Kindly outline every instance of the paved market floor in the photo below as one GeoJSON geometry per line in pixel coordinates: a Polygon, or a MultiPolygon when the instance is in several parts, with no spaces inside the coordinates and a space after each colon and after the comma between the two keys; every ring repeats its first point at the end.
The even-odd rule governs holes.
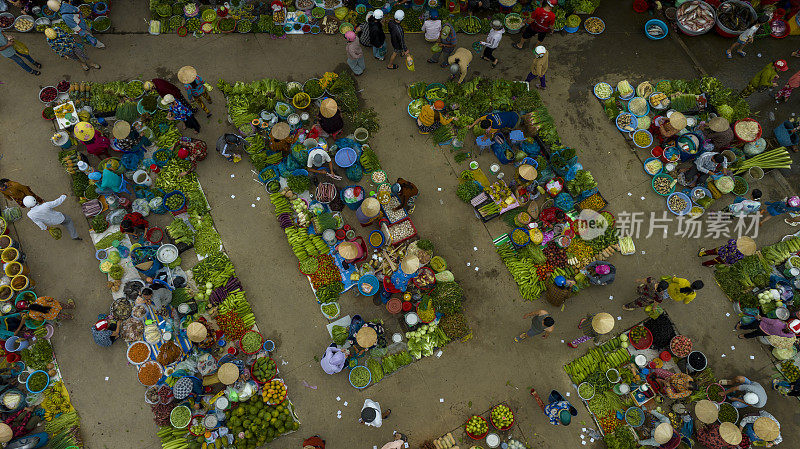
{"type": "MultiPolygon", "coordinates": [[[[468,416],[501,401],[509,402],[519,418],[517,432],[535,447],[578,447],[580,428],[592,422],[583,406],[577,422],[568,428],[550,426],[528,393],[529,388],[574,392],[561,366],[586,351],[568,349],[560,340],[575,337],[577,318],[587,312],[607,311],[622,317],[618,330],[644,318],[642,312],[621,312],[621,304],[634,294],[634,279],[650,275],[674,274],[705,281],[706,287],[690,305],[666,304],[681,333],[689,334],[709,356],[717,376],[743,375],[767,383],[773,372],[769,357],[756,342],[736,340],[732,329],[736,320],[729,303],[714,284],[712,272],[700,266],[695,255],[698,246],[715,246],[719,240],[650,237],[637,239],[637,255],[612,258],[618,273],[614,286],[586,290],[556,314],[556,330],[551,339],[514,344],[512,338],[527,326],[521,316],[543,304],[522,302],[511,277],[494,252],[491,241],[500,230],[482,225],[455,195],[456,175],[466,164],[455,164],[449,151],[436,149],[419,134],[406,113],[406,85],[416,80],[443,81],[445,73],[424,62],[429,46],[416,34],[407,37],[417,61],[417,72],[387,71],[384,66],[368,58],[366,74],[358,79],[366,104],[378,110],[383,128],[372,142],[390,176],[402,176],[418,184],[421,192],[414,221],[421,233],[432,240],[464,287],[475,338],[448,346],[441,358],[428,358],[360,393],[349,387],[345,375],[326,376],[315,361],[329,341],[318,308],[266,203],[265,193],[246,163],[232,165],[211,152],[198,174],[212,206],[214,219],[254,308],[260,327],[278,343],[278,358],[303,424],[299,432],[274,442],[270,447],[295,448],[306,435],[322,434],[333,448],[369,448],[386,442],[395,428],[410,435],[415,444],[460,426],[468,416]],[[366,396],[394,411],[380,430],[357,424],[358,411],[366,396]]],[[[49,142],[50,126],[40,118],[39,88],[63,78],[70,80],[107,81],[142,76],[171,76],[180,65],[193,64],[206,80],[251,80],[263,77],[303,80],[344,66],[344,41],[339,37],[297,37],[277,41],[261,35],[210,36],[200,39],[145,35],[146,2],[115,2],[116,33],[102,38],[109,49],[88,51],[104,68],[84,74],[75,62],[56,59],[39,34],[20,37],[44,66],[40,79],[24,74],[9,60],[0,64],[2,128],[0,175],[28,184],[47,200],[69,191],[69,184],[49,142]]],[[[549,37],[546,42],[551,52],[548,88],[542,95],[566,144],[578,148],[582,164],[592,171],[613,211],[663,212],[663,201],[652,192],[638,157],[608,121],[589,88],[599,80],[652,80],[694,77],[698,73],[683,47],[671,37],[659,42],[647,41],[641,31],[645,18],[605,2],[597,13],[607,21],[608,31],[596,39],[585,34],[549,37]]],[[[110,297],[88,241],[52,240],[25,218],[16,224],[41,293],[78,300],[76,320],[62,324],[53,341],[73,402],[83,418],[83,432],[88,448],[159,448],[151,413],[143,401],[143,391],[119,344],[104,350],[93,344],[88,327],[99,312],[107,311],[110,297]]],[[[715,35],[684,40],[703,70],[739,87],[765,63],[766,57],[787,57],[797,40],[760,42],[763,58],[725,60],[721,54],[729,42],[715,35]]],[[[527,75],[531,50],[515,51],[507,35],[496,53],[502,61],[496,70],[476,57],[471,73],[517,79],[527,75]]],[[[800,413],[797,402],[776,396],[771,389],[767,409],[780,419],[786,446],[799,435],[800,413]]],[[[202,138],[211,144],[226,128],[223,96],[213,91],[212,120],[202,119],[202,138]]],[[[778,219],[762,228],[757,242],[770,245],[793,230],[778,219]]],[[[782,185],[769,176],[759,185],[770,199],[782,195],[782,185]]],[[[350,308],[357,306],[368,317],[374,305],[348,294],[341,300],[350,308]]],[[[764,94],[755,94],[755,108],[765,112],[775,104],[764,94]]],[[[77,202],[70,198],[62,209],[75,217],[81,216],[77,202]]],[[[86,222],[76,219],[80,234],[87,236],[86,222]]],[[[460,45],[469,46],[475,40],[459,34],[460,45]]],[[[785,107],[775,112],[781,120],[789,111],[785,107]]]]}

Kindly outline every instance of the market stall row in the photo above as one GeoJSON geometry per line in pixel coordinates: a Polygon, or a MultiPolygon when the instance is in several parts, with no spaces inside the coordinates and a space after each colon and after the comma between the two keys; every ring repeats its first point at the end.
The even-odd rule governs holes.
{"type": "MultiPolygon", "coordinates": [[[[500,20],[511,34],[519,33],[530,18],[534,8],[531,4],[522,5],[515,0],[502,0],[488,8],[480,8],[477,16],[468,11],[467,0],[443,2],[435,0],[413,0],[404,6],[379,0],[359,1],[353,10],[338,0],[297,0],[293,2],[231,2],[218,6],[193,2],[173,2],[150,0],[151,17],[149,30],[151,34],[176,33],[181,36],[227,33],[269,33],[276,37],[291,34],[342,34],[365,22],[367,12],[382,8],[387,15],[401,8],[407,13],[401,25],[408,32],[420,32],[424,19],[435,9],[442,20],[452,24],[457,31],[469,35],[489,32],[492,20],[500,20]]],[[[569,0],[552,9],[555,15],[554,30],[575,33],[580,29],[582,18],[576,14],[591,14],[599,4],[601,0],[569,0]]],[[[589,34],[600,34],[605,30],[605,23],[595,16],[582,24],[589,34]]]]}
{"type": "MultiPolygon", "coordinates": [[[[731,447],[747,448],[766,441],[780,443],[778,422],[766,412],[746,410],[752,406],[763,407],[765,403],[746,402],[743,393],[754,389],[734,389],[742,380],[720,380],[715,376],[705,354],[696,347],[689,336],[679,334],[669,316],[659,308],[649,311],[649,318],[607,341],[599,340],[600,344],[564,367],[576,390],[580,401],[587,407],[600,432],[595,438],[602,438],[610,449],[633,449],[643,446],[680,447],[682,443],[687,446],[716,447],[720,439],[731,447]],[[753,423],[762,418],[760,425],[771,427],[769,435],[762,429],[754,432],[753,423]]],[[[600,333],[610,334],[615,318],[602,313],[591,318],[597,328],[596,318],[606,315],[611,324],[600,333]]],[[[764,402],[767,394],[759,384],[764,402]]]]}
{"type": "Polygon", "coordinates": [[[382,169],[376,153],[367,142],[369,134],[379,129],[375,112],[360,103],[352,75],[328,72],[319,79],[310,79],[302,83],[264,79],[248,83],[219,81],[218,88],[226,96],[230,122],[248,145],[245,149],[261,181],[265,183],[275,215],[298,261],[299,270],[307,277],[325,318],[332,322],[327,326],[337,351],[345,351],[351,384],[357,388],[364,388],[417,359],[431,355],[450,341],[468,336],[470,332],[463,310],[464,293],[429,240],[420,239],[411,218],[417,193],[414,185],[401,179],[394,184],[382,169]],[[367,319],[342,313],[342,293],[351,290],[370,299],[382,308],[376,312],[362,312],[377,318],[367,319]],[[337,116],[342,118],[335,138],[314,122],[337,116]],[[346,138],[341,132],[346,123],[354,133],[346,138]],[[347,180],[333,173],[338,169],[347,180]]]}
{"type": "Polygon", "coordinates": [[[64,449],[70,447],[83,447],[80,434],[80,418],[72,404],[50,341],[55,331],[56,320],[69,314],[62,307],[74,307],[74,300],[55,300],[49,297],[38,296],[35,290],[35,281],[27,263],[27,256],[18,238],[12,236],[8,225],[21,217],[20,207],[12,206],[3,209],[3,216],[0,220],[0,255],[3,270],[0,285],[0,368],[3,373],[0,400],[0,443],[8,443],[10,447],[42,447],[47,443],[51,449],[64,449]],[[60,312],[54,317],[45,319],[38,311],[41,306],[56,307],[60,312]],[[37,425],[44,423],[42,431],[35,431],[37,425]]]}
{"type": "MultiPolygon", "coordinates": [[[[658,40],[667,35],[667,23],[685,36],[699,36],[714,31],[721,36],[728,38],[737,37],[752,26],[758,24],[759,14],[764,14],[768,20],[761,24],[754,37],[759,38],[769,37],[781,39],[791,35],[800,34],[800,23],[794,9],[788,13],[785,9],[777,7],[776,2],[749,2],[737,0],[711,1],[690,0],[676,3],[677,7],[666,7],[663,11],[666,22],[658,19],[650,19],[645,26],[648,37],[658,40]]],[[[651,7],[646,0],[635,0],[632,8],[637,12],[645,12],[651,7]]]]}
{"type": "Polygon", "coordinates": [[[92,331],[98,344],[112,345],[115,335],[127,343],[127,360],[137,368],[139,381],[145,386],[144,401],[151,406],[163,446],[171,448],[229,447],[254,448],[298,429],[300,424],[274,358],[275,344],[260,333],[244,290],[223,247],[193,165],[206,157],[206,145],[202,141],[182,137],[174,121],[168,120],[165,102],[154,93],[145,92],[143,80],[101,83],[62,83],[44,88],[41,92],[58,91],[54,98],[41,98],[54,114],[52,143],[62,149],[58,157],[72,178],[72,188],[89,222],[100,270],[108,274],[113,300],[108,314],[102,314],[92,331]],[[104,157],[93,167],[77,145],[96,143],[112,122],[111,157],[104,157]]]}
{"type": "MultiPolygon", "coordinates": [[[[456,194],[461,200],[473,207],[477,218],[486,223],[498,217],[511,229],[503,232],[494,241],[498,253],[517,283],[522,297],[532,302],[546,292],[548,301],[559,307],[570,294],[587,286],[595,275],[595,266],[619,249],[614,216],[605,210],[607,203],[600,193],[592,174],[579,163],[576,150],[562,146],[552,118],[536,92],[525,83],[477,78],[462,84],[451,82],[445,84],[417,82],[409,86],[408,92],[412,100],[408,107],[409,115],[416,120],[421,132],[438,145],[452,145],[456,164],[471,158],[469,169],[462,171],[456,194]],[[466,152],[463,145],[470,131],[475,132],[477,150],[466,152]],[[490,174],[485,173],[477,160],[486,149],[490,174]],[[432,125],[425,123],[425,116],[433,118],[432,125]],[[591,222],[598,227],[590,229],[585,227],[591,222]]],[[[623,245],[625,254],[633,253],[631,240],[625,238],[623,245]]]]}
{"type": "MultiPolygon", "coordinates": [[[[73,31],[62,18],[60,12],[51,10],[47,5],[41,6],[35,4],[44,2],[19,2],[20,6],[10,6],[7,10],[0,12],[0,29],[8,31],[16,31],[24,33],[35,31],[40,32],[51,26],[61,27],[65,32],[72,33],[73,31]]],[[[108,31],[112,24],[111,17],[110,1],[88,0],[70,2],[76,7],[87,27],[93,33],[100,33],[108,31]]]]}
{"type": "Polygon", "coordinates": [[[750,188],[750,184],[760,180],[766,170],[790,167],[791,159],[786,148],[773,139],[762,137],[762,126],[750,116],[750,107],[740,93],[725,87],[713,76],[692,80],[663,80],[653,83],[644,80],[635,89],[629,81],[623,80],[613,86],[605,82],[597,83],[593,89],[595,96],[602,101],[606,114],[626,138],[643,165],[645,173],[652,177],[651,187],[659,195],[664,196],[666,209],[678,216],[687,215],[693,218],[701,217],[714,202],[729,193],[736,197],[745,195],[750,188]]]}
{"type": "MultiPolygon", "coordinates": [[[[794,320],[797,316],[797,305],[795,299],[800,287],[800,239],[796,236],[788,236],[780,242],[761,248],[758,254],[748,256],[730,265],[717,265],[714,275],[717,283],[732,303],[736,312],[741,316],[740,321],[742,325],[749,325],[761,317],[765,317],[787,321],[791,330],[800,330],[794,320]]],[[[786,381],[792,383],[800,379],[800,357],[795,339],[772,336],[763,336],[758,339],[768,348],[778,371],[786,381]]]]}

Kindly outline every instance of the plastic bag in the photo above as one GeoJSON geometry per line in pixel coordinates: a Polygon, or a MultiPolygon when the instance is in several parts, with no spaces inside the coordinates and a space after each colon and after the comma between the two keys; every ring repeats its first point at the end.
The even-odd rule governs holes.
{"type": "Polygon", "coordinates": [[[53,238],[53,239],[57,240],[61,239],[62,235],[62,232],[60,228],[54,227],[50,227],[49,226],[48,231],[53,238]]]}
{"type": "Polygon", "coordinates": [[[406,58],[406,66],[409,71],[415,71],[414,61],[412,56],[409,54],[406,58]]]}
{"type": "Polygon", "coordinates": [[[23,55],[27,55],[29,54],[29,50],[27,46],[23,43],[18,40],[15,39],[13,42],[13,47],[16,51],[18,53],[23,55]]]}

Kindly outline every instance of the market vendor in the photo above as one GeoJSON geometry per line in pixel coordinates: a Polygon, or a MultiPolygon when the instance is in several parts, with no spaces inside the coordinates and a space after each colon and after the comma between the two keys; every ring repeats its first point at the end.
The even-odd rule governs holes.
{"type": "Polygon", "coordinates": [[[203,322],[199,321],[194,321],[187,326],[186,330],[187,338],[195,345],[202,348],[205,347],[210,348],[211,346],[204,345],[208,339],[209,335],[211,334],[211,340],[212,346],[214,342],[213,334],[209,333],[207,327],[203,322]]]}
{"type": "Polygon", "coordinates": [[[325,373],[332,375],[340,372],[344,367],[347,357],[346,353],[339,349],[335,343],[332,343],[328,348],[327,346],[325,353],[320,362],[321,367],[325,373]]]}
{"type": "Polygon", "coordinates": [[[710,119],[706,126],[710,131],[707,136],[711,141],[716,149],[721,150],[725,149],[731,146],[735,138],[734,133],[727,119],[721,116],[718,116],[710,119]]]}
{"type": "Polygon", "coordinates": [[[750,406],[761,409],[766,405],[767,399],[767,394],[765,389],[760,383],[753,381],[743,376],[737,376],[731,386],[723,391],[722,395],[726,396],[735,408],[744,408],[750,406]]]}
{"type": "Polygon", "coordinates": [[[196,171],[198,161],[204,160],[207,156],[207,146],[204,141],[197,139],[188,139],[190,140],[181,139],[176,145],[178,158],[188,161],[190,165],[189,169],[181,173],[181,176],[184,176],[190,172],[196,171]]]}
{"type": "Polygon", "coordinates": [[[706,184],[708,177],[723,174],[727,168],[727,159],[721,153],[708,151],[703,153],[694,160],[689,166],[679,169],[679,179],[682,185],[691,187],[706,184]]]}
{"type": "Polygon", "coordinates": [[[545,405],[534,388],[531,388],[530,393],[534,398],[552,425],[561,425],[566,426],[570,424],[572,416],[577,416],[578,410],[568,402],[561,393],[556,390],[552,390],[548,397],[548,404],[545,405]]]}
{"type": "Polygon", "coordinates": [[[172,298],[172,292],[166,284],[159,280],[154,280],[148,288],[143,289],[141,293],[143,298],[148,301],[157,312],[158,313],[163,313],[168,305],[170,305],[172,298]]]}
{"type": "Polygon", "coordinates": [[[130,236],[133,241],[138,241],[140,237],[144,235],[149,226],[149,223],[140,212],[133,212],[123,216],[120,226],[120,231],[130,236]]]}
{"type": "Polygon", "coordinates": [[[488,139],[499,131],[515,128],[519,120],[520,115],[516,112],[510,111],[504,112],[497,112],[485,115],[475,120],[470,126],[470,128],[474,128],[477,124],[484,133],[483,135],[485,139],[488,139]]]}
{"type": "Polygon", "coordinates": [[[309,151],[307,162],[307,170],[309,173],[325,175],[333,179],[340,179],[342,178],[334,173],[333,163],[331,158],[327,151],[319,147],[317,147],[309,151]],[[327,169],[324,167],[327,163],[327,169]]]}
{"type": "Polygon", "coordinates": [[[701,248],[698,253],[698,257],[712,255],[717,257],[702,263],[703,266],[712,266],[720,264],[724,264],[731,265],[747,256],[755,254],[757,246],[754,240],[747,236],[742,236],[736,239],[730,239],[723,246],[709,250],[701,248]]]}
{"type": "Polygon", "coordinates": [[[63,2],[60,0],[47,0],[47,6],[51,11],[59,13],[65,25],[75,33],[80,36],[89,44],[97,48],[105,48],[105,45],[93,36],[90,32],[90,25],[79,8],[67,2],[63,2]]]}
{"type": "Polygon", "coordinates": [[[751,199],[749,200],[742,197],[736,197],[732,203],[727,208],[730,213],[738,217],[759,213],[762,203],[759,201],[762,196],[762,192],[758,189],[753,189],[751,193],[751,199]]]}
{"type": "Polygon", "coordinates": [[[117,322],[108,318],[104,315],[101,315],[98,321],[92,326],[91,330],[94,341],[100,346],[107,347],[111,346],[116,340],[118,338],[121,326],[118,326],[117,322]]]}
{"type": "Polygon", "coordinates": [[[767,447],[771,447],[783,441],[780,431],[780,423],[774,416],[767,412],[762,410],[757,414],[744,417],[739,422],[740,429],[753,443],[757,442],[767,447]]]}
{"type": "MultiPolygon", "coordinates": [[[[640,445],[645,446],[661,447],[671,441],[675,435],[677,435],[672,426],[668,417],[655,410],[651,410],[648,412],[657,419],[657,423],[650,433],[650,438],[638,440],[640,445]]],[[[680,437],[678,434],[678,442],[680,442],[680,437]]]]}
{"type": "Polygon", "coordinates": [[[101,133],[96,130],[89,122],[80,122],[74,126],[74,134],[77,139],[84,143],[88,153],[96,156],[101,159],[101,160],[110,156],[109,152],[110,146],[110,140],[101,133]]]}
{"type": "Polygon", "coordinates": [[[754,320],[747,324],[737,323],[735,330],[746,330],[751,332],[737,335],[738,339],[750,339],[759,337],[776,336],[788,338],[793,338],[797,336],[786,321],[756,315],[754,320]]]}
{"type": "Polygon", "coordinates": [[[591,285],[607,285],[613,283],[615,278],[616,270],[614,266],[602,261],[596,261],[587,265],[584,271],[591,285]]]}
{"type": "Polygon", "coordinates": [[[241,160],[241,156],[234,151],[245,149],[250,145],[245,139],[238,135],[230,133],[225,133],[217,140],[216,149],[219,153],[229,161],[238,162],[241,160]]]}
{"type": "Polygon", "coordinates": [[[24,320],[20,318],[20,315],[12,315],[0,316],[0,330],[10,332],[14,335],[17,335],[25,326],[24,320]]]}
{"type": "Polygon", "coordinates": [[[304,440],[302,444],[303,444],[302,449],[325,449],[325,440],[318,435],[315,435],[311,437],[304,440]]]}
{"type": "Polygon", "coordinates": [[[772,384],[773,389],[783,396],[796,397],[800,397],[800,377],[793,382],[789,382],[784,380],[777,379],[773,379],[772,384]]]}
{"type": "Polygon", "coordinates": [[[205,86],[205,81],[198,74],[195,68],[187,65],[180,68],[177,74],[178,81],[183,83],[186,90],[189,101],[200,108],[207,114],[207,119],[212,116],[205,102],[212,103],[209,93],[205,86]]]}
{"type": "Polygon", "coordinates": [[[318,119],[319,124],[321,129],[330,136],[335,139],[341,132],[343,130],[344,124],[341,112],[336,102],[333,98],[325,98],[320,105],[320,113],[318,119]]]}
{"type": "Polygon", "coordinates": [[[692,377],[684,373],[676,373],[660,368],[653,368],[650,372],[654,380],[662,389],[663,394],[672,399],[681,399],[689,397],[694,390],[698,389],[692,377]]]}
{"type": "Polygon", "coordinates": [[[545,295],[547,302],[554,306],[559,307],[577,290],[577,285],[575,281],[560,275],[553,278],[553,283],[547,283],[545,295]]]}
{"type": "Polygon", "coordinates": [[[23,312],[28,318],[37,321],[54,321],[58,319],[65,319],[69,320],[73,318],[72,314],[64,311],[64,309],[73,309],[75,305],[74,299],[70,299],[63,304],[51,297],[44,296],[40,296],[32,303],[27,305],[27,311],[23,312]]]}
{"type": "Polygon", "coordinates": [[[385,346],[385,340],[384,329],[382,325],[374,322],[368,322],[363,324],[348,340],[354,345],[352,347],[357,355],[360,355],[372,348],[378,346],[385,346]]]}
{"type": "Polygon", "coordinates": [[[663,122],[658,128],[658,137],[662,144],[662,145],[666,142],[676,139],[679,132],[687,126],[687,120],[683,113],[677,112],[673,112],[668,119],[663,121],[663,122]]]}
{"type": "Polygon", "coordinates": [[[291,152],[291,146],[297,141],[297,135],[291,133],[291,129],[289,124],[285,122],[278,122],[270,129],[270,147],[273,151],[282,153],[285,157],[291,152]]]}
{"type": "Polygon", "coordinates": [[[530,336],[541,335],[541,338],[547,338],[553,331],[555,322],[550,313],[543,309],[541,309],[525,314],[522,319],[531,319],[531,324],[529,329],[525,332],[514,338],[515,342],[518,342],[527,338],[530,336]]]}
{"type": "Polygon", "coordinates": [[[130,123],[124,120],[117,120],[114,124],[112,130],[112,135],[114,138],[111,142],[111,148],[116,151],[124,153],[136,151],[136,147],[139,145],[140,139],[139,133],[131,127],[130,123]]]}
{"type": "Polygon", "coordinates": [[[189,104],[182,91],[175,85],[163,79],[155,78],[144,82],[144,87],[145,91],[150,91],[155,90],[159,96],[163,97],[167,95],[172,95],[184,104],[189,104]]]}
{"type": "Polygon", "coordinates": [[[609,313],[603,312],[588,315],[579,321],[578,327],[583,333],[583,335],[568,343],[568,347],[577,348],[578,345],[592,339],[597,347],[601,342],[601,336],[607,334],[613,330],[615,322],[613,317],[609,313]]]}
{"type": "Polygon", "coordinates": [[[94,171],[88,175],[89,180],[96,186],[97,193],[119,193],[124,192],[129,193],[128,187],[127,187],[123,178],[113,171],[106,168],[101,172],[94,171]]]}
{"type": "Polygon", "coordinates": [[[419,132],[424,135],[435,131],[443,125],[449,124],[453,119],[444,114],[442,111],[445,105],[442,100],[437,100],[433,105],[427,104],[423,105],[417,118],[417,123],[419,132]]]}
{"type": "Polygon", "coordinates": [[[414,200],[417,196],[419,192],[418,188],[412,183],[402,178],[398,178],[396,182],[392,187],[392,195],[398,199],[399,203],[393,210],[397,211],[406,208],[410,203],[413,204],[414,200]]]}
{"type": "Polygon", "coordinates": [[[453,80],[458,77],[457,83],[461,84],[467,76],[469,66],[472,60],[473,56],[472,52],[470,50],[463,47],[459,47],[448,57],[446,61],[450,66],[451,80],[453,80]]]}

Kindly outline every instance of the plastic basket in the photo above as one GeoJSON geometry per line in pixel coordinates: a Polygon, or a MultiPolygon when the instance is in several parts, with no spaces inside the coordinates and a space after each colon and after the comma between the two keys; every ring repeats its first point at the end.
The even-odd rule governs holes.
{"type": "Polygon", "coordinates": [[[261,357],[256,357],[253,361],[248,368],[250,372],[251,377],[257,384],[262,385],[267,383],[274,379],[278,374],[278,365],[275,360],[268,356],[261,357]],[[276,366],[275,373],[268,379],[264,380],[260,380],[253,375],[254,368],[256,361],[262,358],[272,359],[275,364],[275,368],[276,366]]]}
{"type": "Polygon", "coordinates": [[[644,149],[649,148],[653,144],[654,140],[652,134],[647,130],[639,129],[634,132],[632,136],[634,145],[639,148],[644,149]],[[649,140],[646,145],[641,145],[636,142],[636,136],[643,134],[647,136],[649,140]]]}
{"type": "Polygon", "coordinates": [[[631,117],[631,121],[629,125],[627,125],[635,129],[636,129],[638,125],[638,121],[635,115],[628,112],[621,112],[615,120],[615,125],[619,131],[625,133],[631,131],[622,128],[619,124],[620,118],[626,115],[631,117]]]}
{"type": "Polygon", "coordinates": [[[629,339],[631,346],[638,350],[644,350],[650,348],[653,342],[653,336],[650,330],[643,326],[636,326],[643,328],[646,332],[645,338],[638,342],[634,342],[629,335],[629,339]]]}
{"type": "Polygon", "coordinates": [[[644,28],[645,34],[648,39],[654,40],[658,40],[662,39],[666,37],[669,29],[666,23],[658,19],[651,19],[646,22],[644,28]],[[652,36],[648,30],[653,26],[658,26],[662,31],[664,33],[660,36],[652,36]]]}
{"type": "Polygon", "coordinates": [[[634,428],[639,427],[643,425],[645,420],[645,413],[638,407],[629,407],[625,412],[624,419],[625,417],[625,422],[629,425],[634,428]],[[639,413],[638,417],[633,417],[633,412],[638,411],[639,413]]]}
{"type": "Polygon", "coordinates": [[[165,149],[158,149],[153,155],[153,160],[157,166],[162,167],[166,166],[169,161],[172,157],[171,150],[165,149]]]}
{"type": "Polygon", "coordinates": [[[178,190],[173,191],[168,193],[164,196],[164,205],[167,210],[171,212],[176,212],[181,210],[185,207],[186,203],[186,197],[182,192],[178,190]],[[176,208],[171,208],[167,205],[168,199],[175,196],[180,196],[181,200],[180,206],[176,208]]]}
{"type": "Polygon", "coordinates": [[[627,107],[629,112],[638,118],[639,117],[647,116],[649,114],[650,110],[650,105],[648,100],[642,97],[638,97],[631,98],[631,99],[628,103],[627,107]],[[640,115],[636,114],[632,111],[630,109],[630,103],[637,98],[642,98],[642,100],[644,100],[646,106],[645,113],[640,115]]]}
{"type": "Polygon", "coordinates": [[[170,413],[170,424],[174,427],[178,429],[183,429],[189,426],[192,420],[191,415],[191,410],[187,406],[183,405],[179,405],[173,409],[170,413]],[[175,423],[174,415],[175,411],[180,409],[182,410],[184,409],[189,412],[190,419],[183,425],[183,423],[175,423]]]}
{"type": "Polygon", "coordinates": [[[668,196],[675,191],[675,186],[673,184],[668,193],[662,193],[658,192],[655,188],[655,183],[656,179],[663,178],[667,178],[671,184],[675,179],[671,176],[667,174],[661,173],[654,176],[651,182],[651,186],[656,193],[662,196],[668,196]]]}
{"type": "Polygon", "coordinates": [[[320,308],[321,312],[327,319],[332,320],[338,318],[341,310],[338,302],[333,301],[335,302],[324,303],[320,304],[320,308]],[[336,306],[337,310],[335,314],[334,315],[330,315],[326,313],[323,309],[323,307],[332,304],[336,306]]]}
{"type": "Polygon", "coordinates": [[[363,389],[370,385],[372,380],[371,378],[371,374],[370,370],[366,367],[362,365],[359,365],[352,368],[348,376],[348,380],[351,385],[352,386],[357,389],[363,389]],[[369,376],[369,380],[366,385],[360,387],[353,384],[352,378],[353,376],[353,372],[358,371],[356,370],[362,371],[366,371],[369,376]]]}
{"type": "Polygon", "coordinates": [[[749,118],[745,118],[734,123],[732,127],[734,131],[735,136],[740,140],[744,142],[752,142],[756,140],[761,137],[763,131],[761,126],[759,122],[753,119],[749,118]],[[758,126],[758,132],[755,138],[746,140],[740,136],[736,131],[736,124],[743,122],[748,122],[746,121],[755,122],[758,126]]]}
{"type": "Polygon", "coordinates": [[[358,155],[355,149],[348,147],[340,148],[334,156],[334,160],[337,165],[342,168],[347,168],[355,164],[358,160],[358,155]]]}
{"type": "Polygon", "coordinates": [[[263,335],[259,332],[255,330],[248,330],[238,341],[238,345],[240,350],[244,353],[250,355],[257,353],[261,348],[264,340],[263,335]],[[245,336],[249,334],[253,334],[253,333],[258,335],[261,340],[254,351],[248,353],[244,348],[242,344],[242,340],[245,336]]]}
{"type": "Polygon", "coordinates": [[[660,174],[663,170],[663,162],[661,167],[658,171],[654,173],[650,173],[647,169],[647,164],[653,161],[659,160],[659,158],[653,157],[646,159],[643,164],[643,168],[646,174],[653,176],[660,174]]]}
{"type": "Polygon", "coordinates": [[[667,198],[667,208],[674,214],[680,216],[688,214],[690,212],[692,205],[691,198],[690,200],[689,196],[682,192],[672,192],[667,198]],[[670,204],[670,200],[674,197],[679,197],[683,199],[686,203],[685,209],[680,210],[674,210],[670,204]]]}
{"type": "Polygon", "coordinates": [[[473,415],[468,421],[473,419],[471,418],[477,418],[487,424],[487,431],[480,435],[474,435],[470,433],[470,432],[466,430],[466,423],[464,427],[465,428],[465,432],[471,439],[475,440],[479,440],[484,438],[489,433],[488,424],[488,423],[485,418],[482,417],[478,415],[473,415]]]}
{"type": "Polygon", "coordinates": [[[51,379],[49,375],[46,371],[40,370],[36,370],[31,373],[28,377],[25,383],[25,386],[28,392],[36,394],[36,393],[40,393],[47,389],[50,384],[51,379]],[[44,387],[38,390],[33,390],[30,385],[31,380],[37,373],[41,373],[46,377],[46,381],[44,387]]]}
{"type": "MultiPolygon", "coordinates": [[[[493,420],[491,412],[489,416],[492,426],[501,431],[506,431],[512,428],[515,422],[515,419],[512,413],[512,420],[510,424],[504,427],[501,427],[496,424],[493,420]]],[[[500,406],[498,404],[491,409],[492,412],[500,406]]]]}
{"type": "Polygon", "coordinates": [[[126,352],[126,357],[129,363],[133,364],[134,365],[140,365],[146,362],[150,359],[150,355],[152,355],[152,351],[148,345],[143,341],[139,340],[132,343],[131,343],[126,352]],[[130,357],[129,355],[130,349],[135,345],[140,343],[145,344],[145,345],[148,349],[149,353],[148,355],[143,361],[139,362],[134,362],[130,357]]]}
{"type": "Polygon", "coordinates": [[[609,99],[613,95],[614,89],[614,87],[607,83],[603,82],[598,82],[593,88],[593,92],[596,97],[601,100],[605,100],[609,99]],[[611,94],[605,97],[602,97],[597,94],[597,87],[601,85],[605,85],[609,87],[610,89],[611,94]]]}

